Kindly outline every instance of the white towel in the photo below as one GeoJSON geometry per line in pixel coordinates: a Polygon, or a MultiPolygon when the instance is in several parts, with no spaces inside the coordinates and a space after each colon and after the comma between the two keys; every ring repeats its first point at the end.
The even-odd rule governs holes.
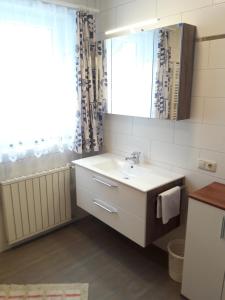
{"type": "Polygon", "coordinates": [[[157,200],[157,218],[162,218],[162,223],[165,224],[172,218],[180,214],[180,188],[181,187],[177,186],[175,187],[170,189],[158,195],[157,200]]]}

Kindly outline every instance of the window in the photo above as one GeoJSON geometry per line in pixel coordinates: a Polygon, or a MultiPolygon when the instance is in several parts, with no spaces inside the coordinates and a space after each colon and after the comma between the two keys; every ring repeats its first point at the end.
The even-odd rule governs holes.
{"type": "Polygon", "coordinates": [[[0,160],[9,159],[13,161],[30,153],[39,156],[57,147],[61,152],[66,148],[72,149],[75,129],[76,94],[75,77],[75,35],[76,23],[74,10],[62,7],[42,3],[35,0],[0,0],[0,7],[0,99],[1,105],[0,128],[0,160]]]}
{"type": "Polygon", "coordinates": [[[107,69],[109,85],[108,106],[108,113],[145,117],[149,117],[151,106],[152,82],[152,71],[154,48],[153,50],[154,31],[148,31],[146,32],[141,32],[124,36],[113,38],[106,41],[107,55],[107,69]]]}

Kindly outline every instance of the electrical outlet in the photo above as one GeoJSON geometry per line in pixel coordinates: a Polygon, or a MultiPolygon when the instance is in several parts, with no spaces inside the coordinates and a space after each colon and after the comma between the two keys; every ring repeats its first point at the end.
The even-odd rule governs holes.
{"type": "Polygon", "coordinates": [[[198,168],[201,169],[212,172],[216,172],[217,167],[217,163],[213,161],[207,160],[199,159],[198,164],[198,168]]]}

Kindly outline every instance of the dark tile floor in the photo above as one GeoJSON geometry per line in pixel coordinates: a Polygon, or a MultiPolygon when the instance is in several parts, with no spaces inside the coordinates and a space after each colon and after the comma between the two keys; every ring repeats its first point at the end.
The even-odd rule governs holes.
{"type": "Polygon", "coordinates": [[[33,241],[0,254],[0,283],[18,283],[22,284],[31,283],[60,283],[85,282],[89,283],[89,300],[131,300],[135,299],[148,300],[173,300],[182,299],[180,295],[180,285],[174,282],[169,278],[167,268],[167,254],[154,246],[150,246],[144,249],[132,242],[101,222],[92,217],[87,218],[33,241]]]}

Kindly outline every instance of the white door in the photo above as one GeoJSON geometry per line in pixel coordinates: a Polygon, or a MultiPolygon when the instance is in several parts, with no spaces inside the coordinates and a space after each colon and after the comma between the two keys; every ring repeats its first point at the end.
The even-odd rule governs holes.
{"type": "Polygon", "coordinates": [[[223,219],[225,215],[225,211],[195,200],[190,198],[189,205],[187,227],[183,275],[182,290],[183,295],[192,300],[220,300],[221,298],[224,277],[225,265],[225,241],[223,235],[223,219]]]}

